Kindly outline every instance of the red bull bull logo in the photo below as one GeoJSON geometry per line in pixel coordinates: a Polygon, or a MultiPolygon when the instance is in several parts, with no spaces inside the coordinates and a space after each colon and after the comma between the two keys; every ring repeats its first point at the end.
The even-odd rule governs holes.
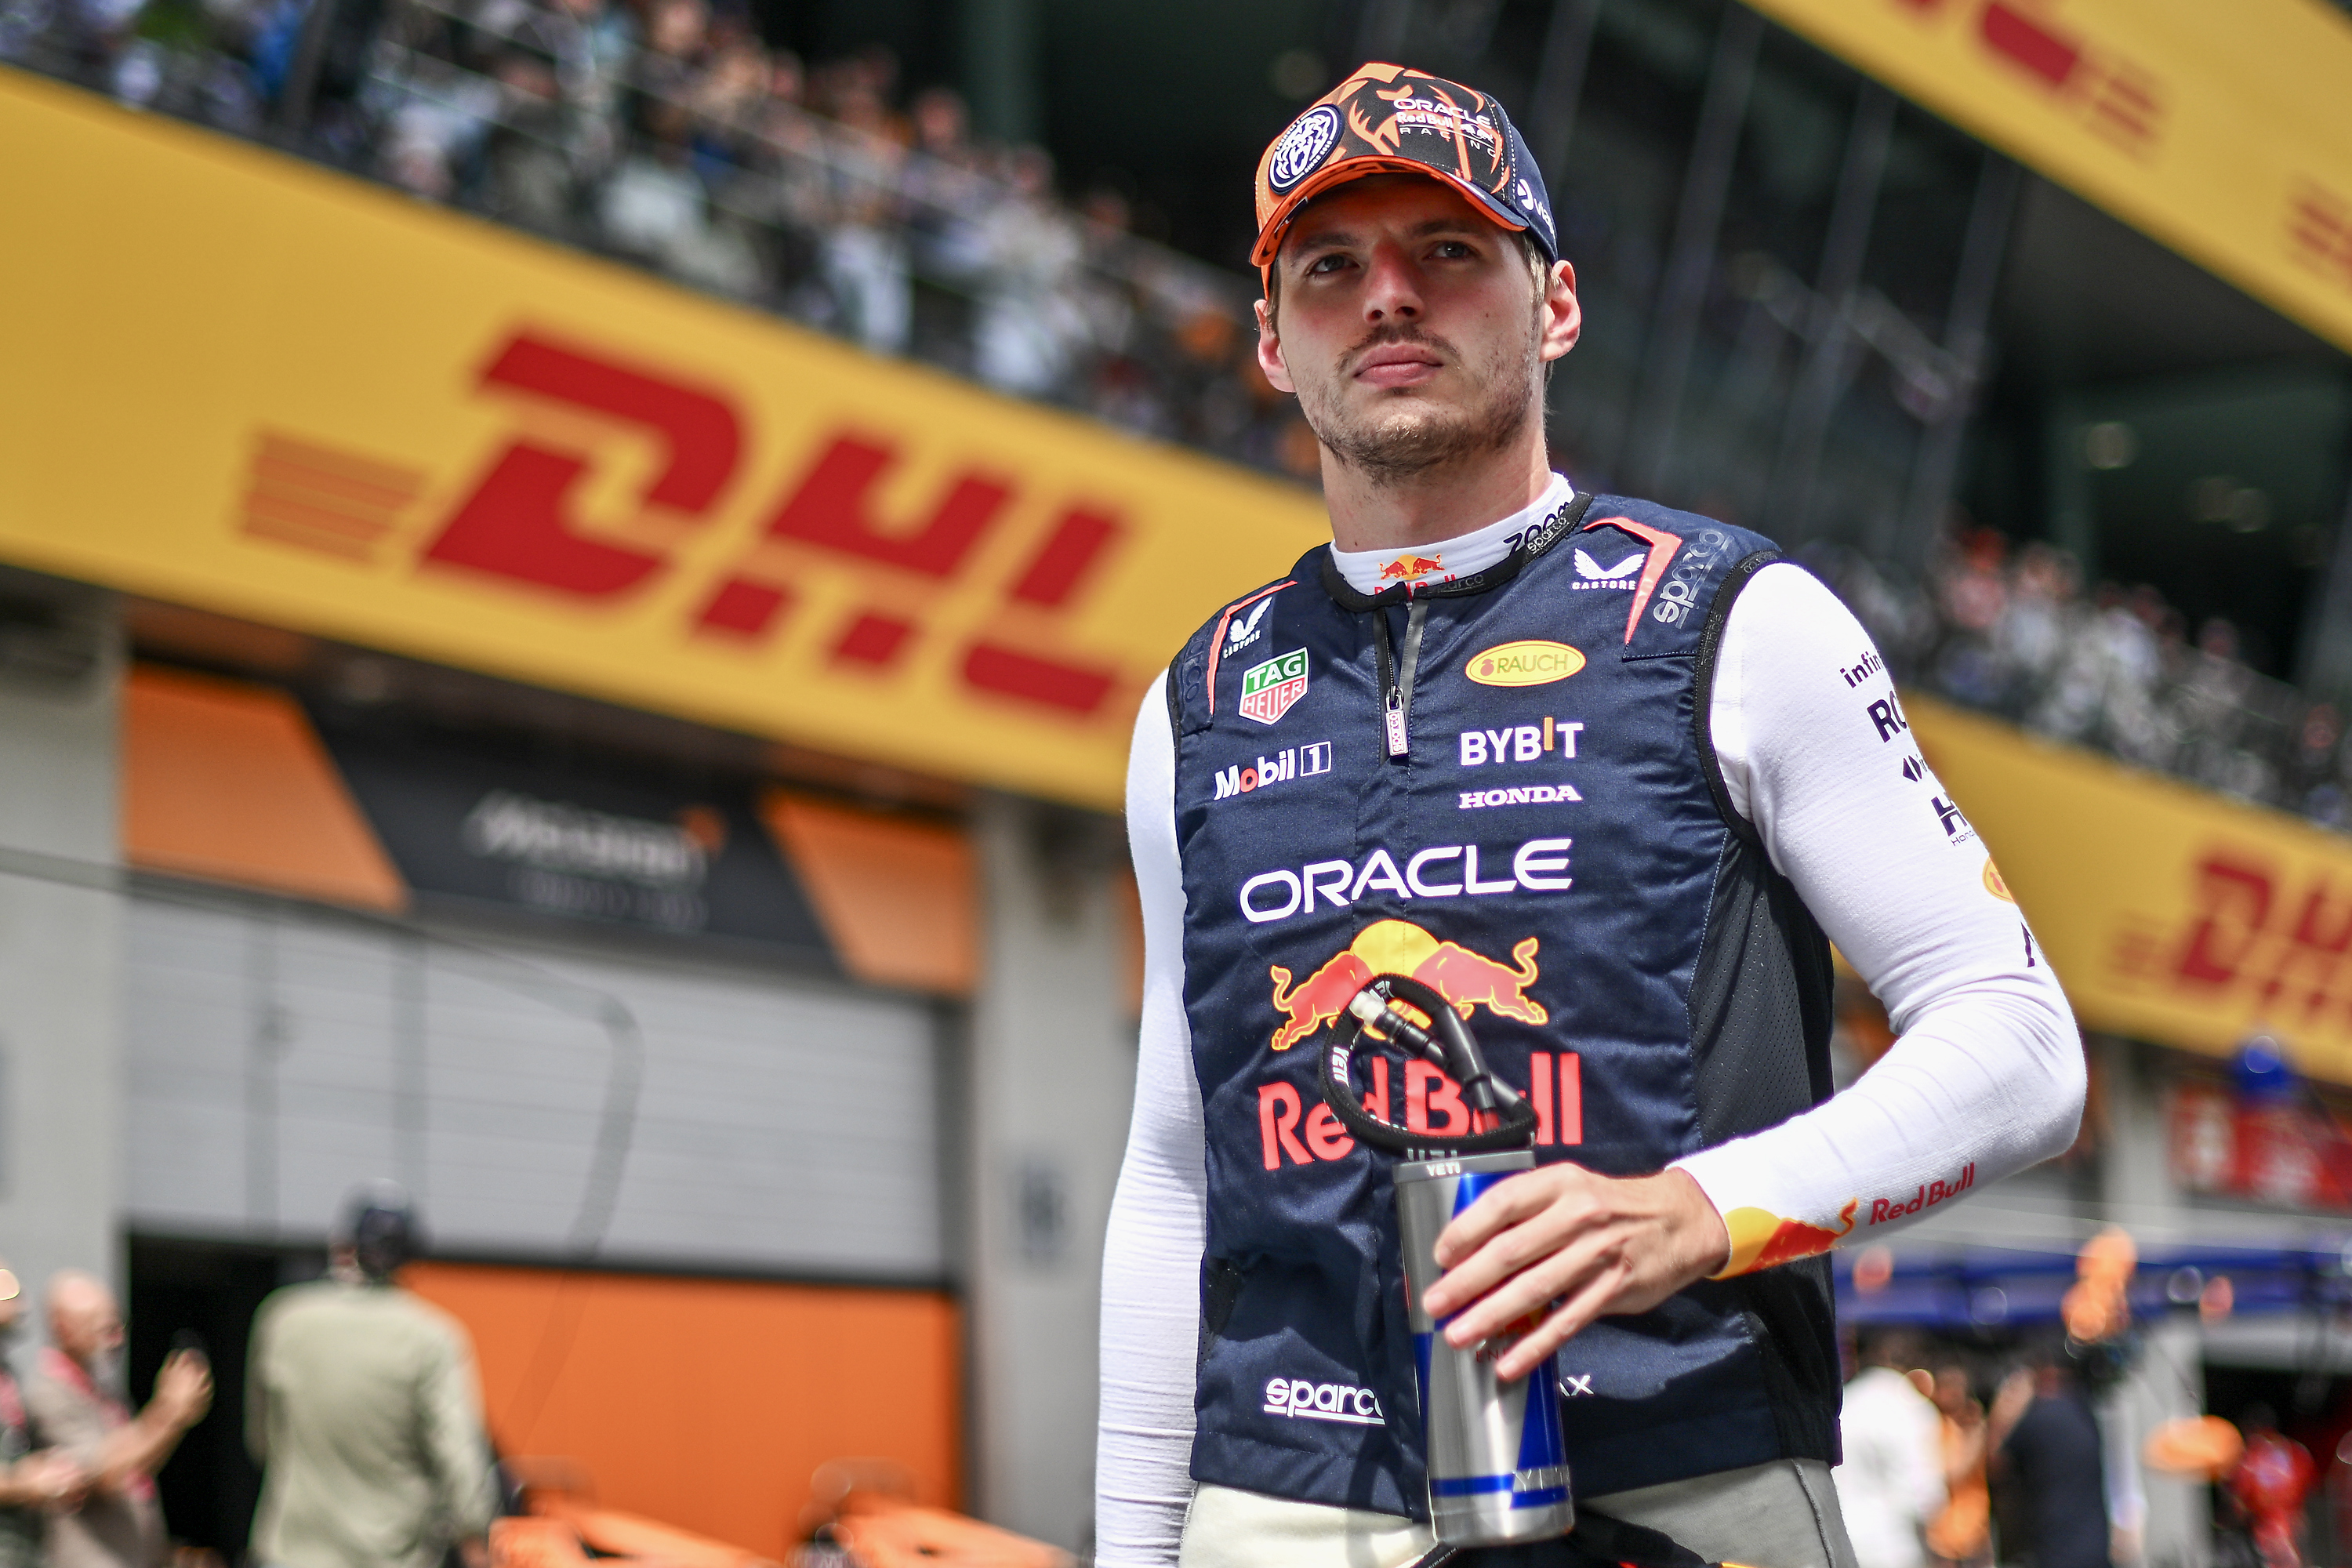
{"type": "Polygon", "coordinates": [[[1392,580],[1412,581],[1440,569],[1442,565],[1442,556],[1424,556],[1404,552],[1381,566],[1378,580],[1384,582],[1392,580]]]}
{"type": "Polygon", "coordinates": [[[1548,1023],[1548,1011],[1527,994],[1539,976],[1535,961],[1539,940],[1532,935],[1513,945],[1513,964],[1506,964],[1449,941],[1438,939],[1415,923],[1386,919],[1364,928],[1349,945],[1294,986],[1290,969],[1270,965],[1274,1006],[1286,1019],[1272,1035],[1272,1049],[1285,1051],[1342,1015],[1349,1002],[1374,975],[1402,974],[1424,984],[1445,998],[1465,1022],[1479,1005],[1498,1016],[1532,1025],[1548,1023]]]}

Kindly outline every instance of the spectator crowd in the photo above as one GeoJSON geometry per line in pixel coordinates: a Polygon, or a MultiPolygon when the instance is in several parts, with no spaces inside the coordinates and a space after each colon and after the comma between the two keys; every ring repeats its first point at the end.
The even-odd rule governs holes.
{"type": "Polygon", "coordinates": [[[1073,204],[1057,198],[1053,160],[1035,145],[998,146],[974,137],[961,97],[936,86],[904,99],[894,57],[875,47],[813,68],[760,38],[740,0],[0,0],[0,59],[78,81],[132,104],[286,146],[429,199],[470,209],[845,336],[881,353],[913,355],[1011,394],[1051,402],[1260,468],[1312,479],[1316,447],[1292,405],[1254,367],[1246,284],[1134,234],[1127,198],[1105,185],[1073,204]]]}
{"type": "Polygon", "coordinates": [[[2134,765],[2172,774],[2233,798],[2290,811],[2332,829],[2352,832],[2352,752],[2337,707],[2257,672],[2243,658],[2238,629],[2225,619],[2210,617],[2195,628],[2153,588],[2101,583],[2086,590],[2078,563],[2069,552],[2035,541],[2017,549],[1995,531],[1969,528],[1943,544],[1922,585],[1915,589],[1853,552],[1832,548],[1810,553],[1813,563],[1869,629],[1901,681],[2063,742],[2096,749],[2134,765]]]}
{"type": "MultiPolygon", "coordinates": [[[[76,80],[128,102],[281,144],[431,200],[470,209],[849,338],[878,353],[915,356],[992,386],[1313,483],[1318,447],[1292,402],[1255,369],[1249,283],[1135,235],[1125,197],[1108,187],[1062,200],[1045,152],[975,138],[961,98],[945,87],[902,95],[895,58],[877,47],[812,67],[761,39],[741,0],[0,0],[0,59],[76,80]]],[[[1841,549],[1816,550],[1813,563],[1858,612],[1902,679],[2040,732],[2352,832],[2352,765],[2340,713],[2251,669],[2227,621],[2189,627],[2152,588],[2087,587],[2064,552],[1971,529],[1950,542],[1916,587],[1841,549]]]]}

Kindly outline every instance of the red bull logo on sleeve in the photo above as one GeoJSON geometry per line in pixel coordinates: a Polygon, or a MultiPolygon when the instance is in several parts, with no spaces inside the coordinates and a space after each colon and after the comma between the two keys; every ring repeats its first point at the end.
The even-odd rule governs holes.
{"type": "Polygon", "coordinates": [[[1539,939],[1530,936],[1514,945],[1509,965],[1448,941],[1438,939],[1415,923],[1385,919],[1366,927],[1347,948],[1294,986],[1290,969],[1270,965],[1274,1006],[1286,1019],[1270,1038],[1273,1050],[1285,1051],[1336,1019],[1373,975],[1387,973],[1408,975],[1444,995],[1465,1022],[1479,1005],[1498,1016],[1535,1026],[1548,1023],[1549,1011],[1528,994],[1539,976],[1535,960],[1539,939]]]}

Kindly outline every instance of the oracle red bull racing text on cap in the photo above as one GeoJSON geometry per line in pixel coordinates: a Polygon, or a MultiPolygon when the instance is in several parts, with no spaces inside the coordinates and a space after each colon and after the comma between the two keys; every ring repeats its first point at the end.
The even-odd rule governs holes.
{"type": "Polygon", "coordinates": [[[1262,268],[1271,265],[1293,213],[1315,196],[1344,182],[1382,173],[1413,174],[1444,180],[1503,228],[1529,235],[1549,260],[1559,259],[1557,237],[1542,175],[1499,102],[1473,89],[1403,67],[1369,62],[1293,121],[1263,154],[1255,181],[1258,236],[1252,260],[1262,268]]]}

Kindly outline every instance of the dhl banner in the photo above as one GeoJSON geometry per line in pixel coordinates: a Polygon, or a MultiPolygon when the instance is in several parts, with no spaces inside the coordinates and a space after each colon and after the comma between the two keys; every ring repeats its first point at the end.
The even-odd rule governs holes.
{"type": "Polygon", "coordinates": [[[2347,349],[2352,342],[2352,17],[2323,0],[1748,0],[1755,8],[2347,349]]]}
{"type": "Polygon", "coordinates": [[[988,393],[394,194],[0,68],[0,200],[12,237],[0,254],[0,559],[128,591],[948,776],[1116,808],[1135,702],[1188,632],[1229,596],[1279,573],[1324,532],[1313,497],[1222,464],[988,393]]]}
{"type": "Polygon", "coordinates": [[[1913,696],[1904,702],[1925,756],[1993,857],[1997,878],[2017,900],[2086,1028],[2220,1055],[2257,1031],[2274,1034],[2300,1071],[2338,1083],[2352,1083],[2352,841],[2275,812],[2242,805],[1913,696]]]}

